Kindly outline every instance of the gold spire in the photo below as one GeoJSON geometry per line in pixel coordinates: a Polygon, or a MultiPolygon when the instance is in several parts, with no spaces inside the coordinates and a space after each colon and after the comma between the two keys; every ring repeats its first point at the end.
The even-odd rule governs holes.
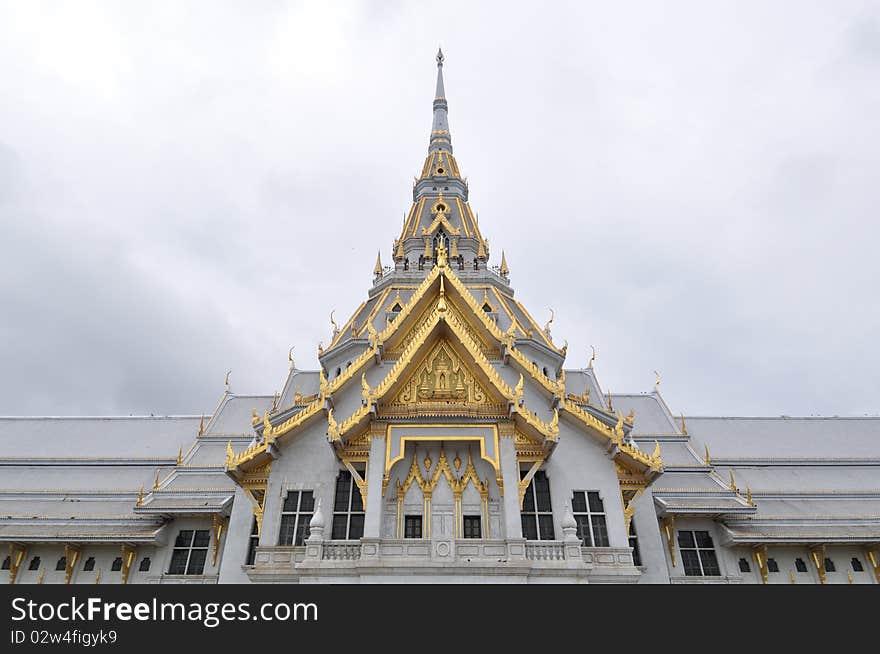
{"type": "Polygon", "coordinates": [[[502,276],[507,277],[509,274],[509,270],[508,265],[506,261],[506,256],[504,250],[502,250],[502,257],[499,272],[502,276]]]}
{"type": "Polygon", "coordinates": [[[373,272],[376,277],[381,277],[383,273],[383,269],[381,261],[381,253],[377,251],[377,257],[373,272]]]}
{"type": "Polygon", "coordinates": [[[655,438],[655,447],[651,456],[652,459],[656,459],[660,457],[661,453],[661,449],[660,448],[659,443],[655,438]]]}
{"type": "Polygon", "coordinates": [[[754,506],[754,500],[753,502],[750,486],[747,485],[747,491],[746,500],[748,505],[750,506],[754,506]]]}
{"type": "Polygon", "coordinates": [[[227,465],[234,457],[234,452],[231,445],[231,439],[227,441],[226,452],[226,457],[227,465]]]}

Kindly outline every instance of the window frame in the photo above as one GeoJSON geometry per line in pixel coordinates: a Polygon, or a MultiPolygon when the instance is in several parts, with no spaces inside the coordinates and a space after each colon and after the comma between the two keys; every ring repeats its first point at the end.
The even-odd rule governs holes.
{"type": "Polygon", "coordinates": [[[420,514],[409,514],[404,516],[404,531],[403,535],[405,539],[422,539],[424,536],[424,531],[423,516],[420,514]],[[408,535],[410,531],[410,524],[416,525],[416,520],[418,525],[418,535],[408,535]]]}
{"type": "Polygon", "coordinates": [[[722,576],[720,561],[717,554],[712,536],[709,530],[699,529],[690,529],[686,530],[677,530],[677,537],[678,547],[681,555],[685,576],[696,577],[718,577],[722,576]],[[691,574],[685,560],[686,559],[685,552],[694,552],[699,568],[699,574],[691,574]],[[715,574],[707,574],[703,554],[705,552],[711,553],[717,573],[715,574]],[[705,534],[709,541],[711,546],[709,547],[700,546],[696,536],[699,534],[705,534]],[[691,539],[694,543],[693,547],[687,546],[682,546],[681,538],[683,534],[690,534],[691,539]]]}
{"type": "Polygon", "coordinates": [[[248,545],[246,555],[245,565],[251,566],[255,564],[256,549],[259,544],[259,532],[256,517],[252,518],[252,528],[248,538],[248,545]]]}
{"type": "Polygon", "coordinates": [[[572,514],[577,524],[577,529],[583,546],[592,547],[610,547],[610,542],[607,525],[607,516],[600,490],[572,490],[572,514]],[[601,518],[603,532],[598,534],[604,536],[604,544],[597,544],[597,528],[594,522],[593,517],[601,518]],[[583,497],[585,511],[574,511],[576,496],[579,492],[583,497]],[[595,495],[602,511],[594,511],[591,505],[591,495],[595,495]],[[583,537],[584,529],[584,520],[588,529],[590,538],[588,544],[583,537]]]}
{"type": "Polygon", "coordinates": [[[313,489],[288,489],[282,504],[281,517],[279,528],[278,541],[278,546],[303,546],[310,535],[309,523],[314,513],[315,507],[315,498],[313,489]],[[293,515],[293,528],[290,532],[291,536],[290,542],[286,542],[285,518],[293,515]],[[285,510],[290,495],[297,493],[297,504],[295,510],[285,510]],[[311,497],[311,509],[307,511],[303,510],[302,500],[305,493],[311,497]]]}
{"type": "MultiPolygon", "coordinates": [[[[544,470],[537,470],[526,488],[520,513],[522,533],[527,540],[555,540],[555,526],[553,521],[552,500],[549,478],[544,470]],[[536,485],[539,480],[541,484],[546,483],[547,509],[540,509],[536,485]],[[536,538],[530,538],[527,534],[526,524],[529,519],[534,520],[535,533],[536,538]],[[549,537],[545,536],[545,528],[549,524],[549,537]],[[527,506],[531,497],[531,507],[527,506]],[[541,518],[546,518],[542,522],[541,518]]],[[[520,479],[525,477],[528,471],[520,469],[520,479]]]]}
{"type": "MultiPolygon", "coordinates": [[[[360,489],[354,476],[348,469],[339,471],[336,481],[334,496],[334,506],[331,524],[331,540],[358,540],[363,537],[365,520],[365,509],[360,489]],[[348,484],[347,496],[344,509],[339,508],[340,483],[346,480],[348,484]],[[337,518],[345,519],[344,535],[340,538],[337,534],[337,518]],[[353,523],[357,524],[358,518],[360,523],[359,528],[353,528],[353,523]],[[360,506],[359,511],[354,508],[360,506]]],[[[365,471],[355,469],[362,478],[365,476],[365,471]]]]}
{"type": "Polygon", "coordinates": [[[631,518],[629,526],[628,542],[631,549],[632,549],[633,565],[637,567],[644,567],[644,564],[641,555],[638,539],[638,535],[635,526],[635,520],[631,518]]]}
{"type": "MultiPolygon", "coordinates": [[[[172,550],[172,556],[168,566],[168,575],[203,576],[207,561],[207,554],[210,547],[210,529],[180,529],[176,538],[172,550]],[[178,551],[186,552],[182,573],[177,571],[175,556],[178,551]],[[178,545],[185,532],[190,532],[188,544],[178,545]],[[193,552],[205,553],[199,564],[198,558],[193,559],[193,552]],[[204,540],[204,546],[196,544],[197,537],[204,540]]],[[[121,556],[116,558],[121,560],[121,556]]]]}
{"type": "Polygon", "coordinates": [[[482,539],[482,516],[474,514],[462,515],[462,538],[467,539],[482,539]],[[468,535],[468,525],[476,525],[476,535],[468,535]]]}

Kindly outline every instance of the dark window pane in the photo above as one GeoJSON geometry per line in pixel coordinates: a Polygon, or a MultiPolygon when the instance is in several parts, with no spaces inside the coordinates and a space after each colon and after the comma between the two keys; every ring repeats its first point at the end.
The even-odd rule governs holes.
{"type": "Polygon", "coordinates": [[[171,562],[167,573],[177,575],[184,574],[186,570],[186,566],[189,550],[183,549],[175,549],[173,552],[171,562]]]}
{"type": "Polygon", "coordinates": [[[589,507],[591,512],[596,513],[596,512],[600,513],[604,512],[604,506],[602,501],[598,492],[589,492],[588,495],[589,507]]]}
{"type": "Polygon", "coordinates": [[[405,538],[422,538],[422,516],[405,516],[405,538]]]}
{"type": "Polygon", "coordinates": [[[363,535],[364,529],[364,514],[353,514],[350,518],[349,533],[348,538],[352,540],[360,539],[363,535]]]}
{"type": "Polygon", "coordinates": [[[336,540],[343,540],[347,538],[348,515],[344,513],[340,514],[334,514],[333,518],[331,539],[336,540]]]}
{"type": "Polygon", "coordinates": [[[352,480],[349,471],[341,471],[337,477],[335,494],[334,511],[345,512],[349,511],[349,501],[351,490],[352,480]]]}
{"type": "Polygon", "coordinates": [[[206,549],[192,549],[186,574],[191,575],[199,575],[203,574],[207,551],[206,549]]]}
{"type": "Polygon", "coordinates": [[[701,570],[698,557],[695,550],[688,550],[686,549],[681,551],[682,562],[686,576],[701,576],[701,570]]]}
{"type": "Polygon", "coordinates": [[[858,572],[863,572],[863,566],[861,562],[857,557],[852,557],[851,563],[853,571],[858,572]]]}
{"type": "Polygon", "coordinates": [[[298,508],[299,498],[299,491],[288,491],[287,495],[286,495],[283,507],[283,512],[296,512],[298,508]]]}
{"type": "Polygon", "coordinates": [[[796,558],[795,563],[796,570],[799,572],[807,572],[807,567],[805,561],[801,558],[796,558]]]}
{"type": "Polygon", "coordinates": [[[29,566],[29,570],[38,570],[40,566],[41,558],[38,556],[36,556],[31,559],[29,566]]]}
{"type": "Polygon", "coordinates": [[[826,572],[835,572],[836,570],[835,564],[833,562],[830,558],[826,558],[825,560],[825,564],[826,572]]]}
{"type": "Polygon", "coordinates": [[[301,497],[299,509],[300,513],[306,512],[311,513],[314,509],[314,498],[313,491],[307,491],[303,490],[305,491],[301,491],[301,497]]]}
{"type": "Polygon", "coordinates": [[[680,548],[694,548],[695,544],[693,535],[693,531],[678,531],[678,543],[680,548]]]}
{"type": "Polygon", "coordinates": [[[364,512],[362,497],[360,489],[359,490],[356,485],[352,488],[351,505],[351,511],[356,512],[364,512]]]}
{"type": "Polygon", "coordinates": [[[608,547],[609,543],[608,534],[604,515],[594,515],[592,517],[594,545],[598,547],[608,547]]]}
{"type": "Polygon", "coordinates": [[[540,540],[554,540],[555,538],[552,515],[539,515],[540,540]]]}
{"type": "Polygon", "coordinates": [[[296,528],[296,532],[293,544],[296,546],[302,546],[309,535],[309,523],[311,519],[311,514],[300,514],[298,523],[296,528]]]}
{"type": "Polygon", "coordinates": [[[83,568],[84,571],[91,571],[93,570],[95,565],[95,561],[94,557],[88,557],[85,562],[83,568]]]}
{"type": "Polygon", "coordinates": [[[527,512],[533,512],[535,509],[534,492],[533,483],[531,483],[527,486],[524,498],[522,511],[527,512]]]}
{"type": "Polygon", "coordinates": [[[58,571],[62,571],[66,569],[66,557],[62,557],[56,562],[56,566],[55,570],[58,571]]]}
{"type": "Polygon", "coordinates": [[[702,563],[704,575],[715,576],[720,575],[720,570],[714,550],[700,550],[700,556],[702,563]]]}
{"type": "Polygon", "coordinates": [[[254,565],[255,561],[256,549],[258,545],[259,541],[258,537],[252,536],[249,539],[248,549],[245,564],[248,565],[254,565]]]}
{"type": "Polygon", "coordinates": [[[747,573],[751,572],[749,561],[745,558],[739,558],[739,568],[740,572],[747,573]]]}
{"type": "Polygon", "coordinates": [[[111,571],[120,571],[122,567],[122,558],[120,557],[116,557],[113,562],[111,566],[111,571]]]}
{"type": "Polygon", "coordinates": [[[638,539],[634,536],[629,538],[629,545],[633,551],[633,562],[634,566],[641,566],[642,564],[638,543],[638,539]]]}
{"type": "Polygon", "coordinates": [[[551,511],[549,480],[544,473],[539,471],[532,480],[535,487],[536,502],[538,511],[547,512],[551,511]]]}
{"type": "Polygon", "coordinates": [[[208,547],[210,541],[210,537],[209,530],[196,530],[193,547],[208,547]]]}
{"type": "Polygon", "coordinates": [[[592,536],[589,524],[589,519],[587,515],[577,515],[575,518],[577,529],[576,535],[582,542],[585,546],[592,546],[592,536]]]}
{"type": "Polygon", "coordinates": [[[175,543],[175,547],[190,547],[192,543],[193,533],[195,533],[191,530],[181,530],[178,534],[175,543]]]}
{"type": "Polygon", "coordinates": [[[777,561],[770,557],[767,561],[768,572],[775,573],[779,573],[779,567],[777,561]]]}
{"type": "Polygon", "coordinates": [[[708,531],[696,531],[693,532],[696,539],[696,543],[697,547],[702,548],[713,548],[714,546],[712,539],[708,531]]]}
{"type": "Polygon", "coordinates": [[[523,536],[528,540],[536,540],[538,539],[536,515],[527,515],[523,514],[521,517],[523,536]]]}
{"type": "Polygon", "coordinates": [[[481,538],[481,520],[480,516],[463,516],[464,538],[481,538]]]}
{"type": "Polygon", "coordinates": [[[5,570],[9,570],[11,565],[10,556],[6,556],[3,561],[2,566],[0,566],[0,569],[5,570]]]}
{"type": "Polygon", "coordinates": [[[141,561],[139,567],[139,572],[146,572],[150,571],[151,561],[150,557],[144,557],[141,561]]]}
{"type": "Polygon", "coordinates": [[[577,491],[573,493],[572,506],[572,511],[575,513],[587,513],[587,506],[585,493],[581,491],[577,491]]]}
{"type": "Polygon", "coordinates": [[[296,518],[296,514],[291,514],[289,515],[283,515],[282,518],[280,527],[278,545],[289,545],[293,544],[293,541],[296,518]]]}

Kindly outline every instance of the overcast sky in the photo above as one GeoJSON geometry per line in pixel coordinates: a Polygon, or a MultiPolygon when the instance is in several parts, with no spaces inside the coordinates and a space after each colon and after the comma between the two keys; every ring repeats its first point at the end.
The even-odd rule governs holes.
{"type": "Polygon", "coordinates": [[[453,145],[496,265],[505,249],[516,293],[542,325],[554,308],[553,337],[569,343],[567,368],[584,367],[595,344],[599,380],[612,393],[650,391],[659,369],[663,395],[675,413],[743,415],[880,414],[878,207],[880,203],[880,4],[867,2],[711,2],[665,3],[366,2],[47,3],[28,1],[0,3],[0,415],[209,413],[220,397],[228,368],[233,393],[271,393],[282,386],[291,344],[299,367],[315,369],[317,341],[328,342],[331,309],[341,323],[366,296],[377,249],[387,264],[427,149],[438,43],[443,45],[453,145]]]}

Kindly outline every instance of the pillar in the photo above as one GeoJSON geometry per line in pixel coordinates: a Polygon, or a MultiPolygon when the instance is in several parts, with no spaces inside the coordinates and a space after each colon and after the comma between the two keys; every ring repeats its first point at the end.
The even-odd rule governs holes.
{"type": "Polygon", "coordinates": [[[518,489],[519,485],[519,466],[517,460],[513,434],[508,435],[503,435],[500,439],[500,457],[501,473],[504,490],[503,503],[504,513],[505,535],[507,539],[523,539],[518,489]]]}
{"type": "Polygon", "coordinates": [[[386,443],[386,436],[383,428],[380,434],[377,430],[371,433],[369,460],[367,466],[367,499],[365,511],[364,538],[379,538],[381,530],[381,519],[383,504],[382,490],[385,471],[386,443]]]}

